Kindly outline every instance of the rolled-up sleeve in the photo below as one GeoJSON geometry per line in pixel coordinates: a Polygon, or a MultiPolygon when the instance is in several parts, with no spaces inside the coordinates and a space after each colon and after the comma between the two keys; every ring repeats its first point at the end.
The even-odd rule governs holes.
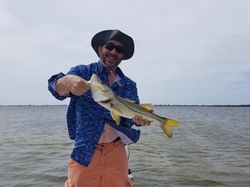
{"type": "Polygon", "coordinates": [[[56,88],[56,84],[57,80],[63,77],[64,75],[65,77],[65,74],[61,72],[61,73],[56,74],[52,76],[51,77],[48,81],[48,89],[55,98],[59,100],[63,100],[69,96],[70,95],[61,96],[57,93],[56,88]]]}

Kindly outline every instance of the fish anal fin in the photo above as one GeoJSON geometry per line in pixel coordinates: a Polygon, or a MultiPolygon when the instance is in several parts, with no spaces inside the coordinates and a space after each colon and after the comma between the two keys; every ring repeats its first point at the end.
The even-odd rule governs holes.
{"type": "Polygon", "coordinates": [[[120,123],[120,116],[116,114],[113,112],[111,112],[111,115],[113,119],[116,123],[118,126],[120,123]]]}
{"type": "Polygon", "coordinates": [[[141,107],[152,113],[153,112],[153,108],[152,104],[148,103],[147,103],[140,104],[141,107]]]}
{"type": "Polygon", "coordinates": [[[161,127],[165,134],[170,138],[172,138],[173,135],[171,127],[167,126],[166,124],[162,124],[161,127]]]}

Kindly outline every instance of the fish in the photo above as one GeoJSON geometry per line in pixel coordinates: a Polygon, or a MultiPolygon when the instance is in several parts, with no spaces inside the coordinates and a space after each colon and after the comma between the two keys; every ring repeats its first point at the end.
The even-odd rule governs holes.
{"type": "Polygon", "coordinates": [[[172,128],[177,126],[179,125],[179,121],[160,116],[154,113],[153,110],[152,104],[136,104],[135,101],[131,100],[132,99],[123,98],[117,95],[113,92],[111,88],[104,84],[103,83],[99,77],[95,74],[93,74],[88,82],[89,82],[90,87],[92,96],[95,102],[97,102],[97,103],[111,112],[111,116],[118,126],[120,122],[120,117],[124,117],[129,119],[133,119],[136,116],[141,116],[145,119],[149,121],[153,124],[158,124],[166,135],[170,138],[173,136],[172,129],[172,128]]]}

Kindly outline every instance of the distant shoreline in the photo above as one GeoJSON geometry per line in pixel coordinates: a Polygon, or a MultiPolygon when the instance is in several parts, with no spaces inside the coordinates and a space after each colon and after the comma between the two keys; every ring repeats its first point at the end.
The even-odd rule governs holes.
{"type": "Polygon", "coordinates": [[[202,105],[204,104],[200,105],[187,105],[189,104],[185,105],[175,105],[163,104],[163,105],[161,104],[159,105],[153,105],[156,106],[170,106],[185,107],[191,107],[189,106],[196,107],[250,107],[250,104],[242,105],[202,105]]]}
{"type": "MultiPolygon", "coordinates": [[[[206,104],[198,105],[191,105],[187,104],[183,105],[167,104],[153,104],[153,106],[160,107],[171,107],[169,106],[174,107],[250,107],[250,104],[234,105],[229,105],[231,104],[225,105],[204,105],[206,104]]],[[[31,107],[40,106],[68,106],[67,104],[59,105],[51,105],[47,104],[43,105],[29,104],[27,104],[22,105],[0,105],[0,107],[12,107],[10,106],[18,107],[27,106],[31,107]]]]}

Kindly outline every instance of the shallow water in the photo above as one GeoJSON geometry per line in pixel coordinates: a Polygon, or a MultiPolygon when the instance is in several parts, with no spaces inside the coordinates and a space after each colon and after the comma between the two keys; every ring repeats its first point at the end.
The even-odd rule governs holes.
{"type": "MultiPolygon", "coordinates": [[[[250,107],[178,107],[168,106],[166,107],[155,107],[155,112],[161,115],[180,120],[182,125],[174,130],[174,136],[171,140],[165,136],[159,127],[153,125],[149,127],[143,128],[141,138],[139,143],[130,146],[130,154],[129,163],[135,177],[134,183],[136,187],[146,187],[152,186],[156,187],[209,186],[217,187],[221,186],[244,187],[250,186],[250,107]]],[[[67,163],[73,144],[68,138],[65,115],[67,110],[66,106],[1,106],[0,112],[0,186],[14,186],[18,187],[39,186],[58,187],[63,186],[67,173],[67,163]]]]}

